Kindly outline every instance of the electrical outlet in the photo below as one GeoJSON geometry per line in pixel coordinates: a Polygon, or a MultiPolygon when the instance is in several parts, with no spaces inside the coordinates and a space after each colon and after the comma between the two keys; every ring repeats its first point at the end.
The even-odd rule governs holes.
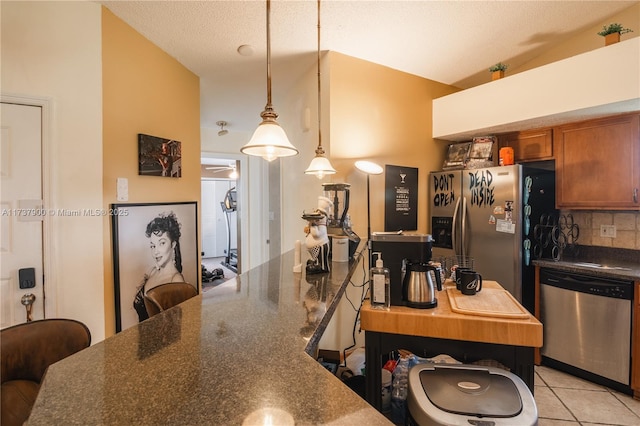
{"type": "Polygon", "coordinates": [[[611,238],[616,238],[616,226],[614,225],[601,225],[600,228],[600,237],[611,238]]]}

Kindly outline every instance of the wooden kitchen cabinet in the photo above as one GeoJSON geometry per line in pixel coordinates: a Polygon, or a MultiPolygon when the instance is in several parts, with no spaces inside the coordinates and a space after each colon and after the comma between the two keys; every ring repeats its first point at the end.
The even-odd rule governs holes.
{"type": "Polygon", "coordinates": [[[541,129],[539,130],[515,132],[498,136],[498,142],[499,148],[510,147],[514,149],[514,159],[516,163],[535,161],[548,160],[553,159],[553,140],[552,129],[541,129]]]}
{"type": "Polygon", "coordinates": [[[640,190],[640,114],[634,113],[570,124],[554,128],[553,136],[556,164],[556,203],[558,208],[622,210],[637,210],[640,206],[638,190],[640,190]]]}

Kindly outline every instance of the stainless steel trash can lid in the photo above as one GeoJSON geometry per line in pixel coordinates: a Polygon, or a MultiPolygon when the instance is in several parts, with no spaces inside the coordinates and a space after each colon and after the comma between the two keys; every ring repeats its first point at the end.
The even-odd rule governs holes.
{"type": "Polygon", "coordinates": [[[522,412],[523,406],[519,391],[511,378],[496,371],[480,368],[468,369],[434,365],[433,368],[425,369],[419,372],[420,383],[430,402],[439,409],[450,413],[483,417],[507,418],[517,416],[522,412]]]}

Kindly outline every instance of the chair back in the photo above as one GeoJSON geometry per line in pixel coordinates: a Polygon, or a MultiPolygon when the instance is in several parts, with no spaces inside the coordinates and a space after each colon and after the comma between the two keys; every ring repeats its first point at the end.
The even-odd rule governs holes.
{"type": "Polygon", "coordinates": [[[0,330],[0,375],[1,379],[0,392],[0,425],[5,426],[22,426],[29,416],[38,395],[41,383],[49,366],[65,358],[90,346],[91,336],[89,329],[81,322],[68,319],[44,319],[20,324],[0,330]]]}
{"type": "Polygon", "coordinates": [[[90,330],[81,322],[69,319],[43,319],[16,325],[0,330],[0,346],[1,370],[0,374],[2,383],[12,380],[28,380],[40,383],[46,370],[50,365],[63,359],[90,346],[91,340],[90,330]]]}
{"type": "Polygon", "coordinates": [[[184,282],[177,282],[175,283],[171,283],[163,284],[153,288],[146,292],[145,297],[145,306],[150,317],[179,304],[197,295],[197,288],[191,284],[184,282]]]}

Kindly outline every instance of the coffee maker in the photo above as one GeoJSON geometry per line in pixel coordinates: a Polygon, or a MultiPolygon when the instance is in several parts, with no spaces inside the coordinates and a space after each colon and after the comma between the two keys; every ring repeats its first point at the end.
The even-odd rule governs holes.
{"type": "MultiPolygon", "coordinates": [[[[350,184],[346,183],[323,183],[323,195],[333,202],[333,212],[328,212],[327,223],[327,232],[331,241],[333,237],[347,236],[349,243],[348,254],[350,260],[353,256],[360,242],[360,238],[351,228],[351,222],[347,213],[349,208],[349,192],[350,184]]],[[[330,248],[334,245],[330,243],[330,248]]]]}
{"type": "MultiPolygon", "coordinates": [[[[373,232],[369,244],[369,253],[380,252],[385,265],[390,271],[390,304],[398,306],[406,306],[407,304],[403,294],[403,273],[406,268],[407,260],[417,264],[428,264],[432,257],[432,246],[433,242],[431,234],[407,233],[395,233],[373,232]]],[[[375,261],[370,258],[370,265],[375,264],[375,261]]]]}

